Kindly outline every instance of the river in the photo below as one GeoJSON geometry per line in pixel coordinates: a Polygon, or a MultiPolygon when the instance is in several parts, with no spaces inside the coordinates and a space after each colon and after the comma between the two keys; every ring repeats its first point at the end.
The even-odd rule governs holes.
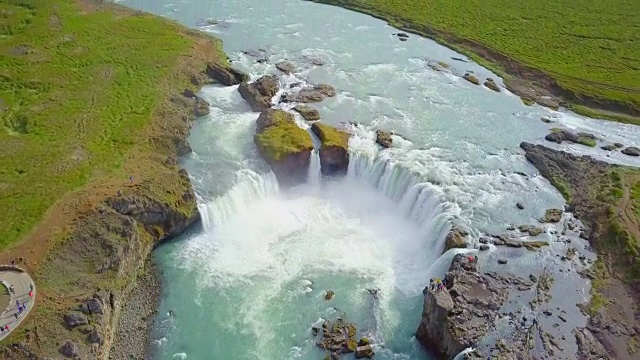
{"type": "MultiPolygon", "coordinates": [[[[307,185],[283,191],[257,153],[253,140],[256,117],[234,87],[207,86],[200,94],[212,104],[211,114],[196,121],[189,140],[194,151],[181,162],[192,178],[203,219],[201,227],[155,250],[155,260],[162,270],[165,285],[151,347],[154,359],[321,359],[326,354],[317,348],[310,327],[341,315],[357,325],[360,334],[376,342],[376,359],[434,359],[413,338],[422,310],[422,290],[430,277],[442,277],[455,251],[441,255],[447,231],[454,225],[468,230],[475,242],[482,233],[501,233],[510,224],[531,224],[543,215],[546,208],[564,206],[562,196],[527,163],[518,146],[521,141],[540,143],[553,126],[588,131],[614,142],[640,146],[640,127],[583,118],[572,113],[525,105],[515,95],[475,86],[458,76],[472,70],[481,79],[492,77],[501,85],[499,77],[476,64],[451,59],[465,57],[430,40],[411,35],[405,43],[392,34],[398,32],[381,20],[335,7],[293,0],[250,1],[188,0],[124,0],[122,4],[162,15],[220,37],[234,65],[256,77],[268,73],[277,74],[285,86],[294,82],[325,83],[334,86],[339,94],[318,104],[323,122],[338,126],[347,121],[360,123],[350,141],[351,160],[348,175],[342,180],[320,179],[312,167],[307,185]],[[382,151],[373,143],[376,129],[395,130],[395,147],[382,151]],[[299,69],[293,76],[280,73],[273,64],[286,58],[299,69]],[[265,49],[270,61],[261,64],[242,51],[265,49]],[[439,61],[448,62],[452,73],[434,71],[427,64],[439,61]],[[381,297],[375,301],[366,289],[379,288],[381,297]],[[335,299],[325,301],[325,290],[335,291],[335,299]],[[524,210],[515,209],[515,202],[524,203],[524,210]],[[208,25],[206,18],[216,19],[217,25],[208,25]],[[313,65],[313,59],[324,61],[324,66],[313,65]],[[541,117],[551,118],[555,123],[543,123],[541,117]]],[[[562,253],[564,245],[556,243],[536,253],[497,248],[478,254],[487,269],[497,268],[496,259],[507,256],[509,264],[501,267],[520,275],[540,274],[544,269],[563,266],[553,254],[562,253]]],[[[570,308],[568,326],[584,326],[585,320],[574,305],[588,299],[588,282],[567,272],[555,288],[554,305],[570,308]]],[[[623,163],[638,162],[629,157],[579,145],[545,145],[623,163]]],[[[551,226],[539,239],[554,241],[551,226]]]]}

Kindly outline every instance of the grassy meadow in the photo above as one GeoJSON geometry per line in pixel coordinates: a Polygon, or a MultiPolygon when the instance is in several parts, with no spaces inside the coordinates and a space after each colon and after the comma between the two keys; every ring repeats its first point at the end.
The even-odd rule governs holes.
{"type": "MultiPolygon", "coordinates": [[[[158,84],[172,73],[179,57],[191,51],[192,43],[178,31],[172,22],[144,14],[125,16],[117,11],[90,11],[86,7],[95,5],[88,1],[58,0],[0,0],[0,112],[2,128],[0,136],[0,249],[15,243],[31,230],[51,205],[64,195],[96,179],[108,176],[128,180],[122,168],[128,152],[146,141],[145,130],[166,90],[158,84]]],[[[184,84],[174,84],[176,88],[184,84]]]]}
{"type": "MultiPolygon", "coordinates": [[[[565,89],[579,95],[586,95],[607,101],[622,103],[637,113],[640,111],[640,5],[637,0],[531,0],[527,1],[495,0],[312,0],[319,2],[352,8],[384,18],[395,24],[426,26],[440,32],[471,40],[492,49],[528,66],[541,70],[551,76],[565,89]]],[[[613,120],[639,124],[638,119],[604,113],[595,113],[582,107],[576,110],[588,116],[604,116],[613,120]]]]}

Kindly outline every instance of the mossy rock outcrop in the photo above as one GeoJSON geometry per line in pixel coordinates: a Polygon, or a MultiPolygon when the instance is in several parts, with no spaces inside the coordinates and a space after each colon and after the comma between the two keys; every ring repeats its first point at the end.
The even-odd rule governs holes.
{"type": "Polygon", "coordinates": [[[328,125],[317,122],[311,126],[312,131],[318,136],[322,143],[322,146],[319,153],[321,166],[321,171],[323,175],[329,176],[344,175],[347,171],[349,163],[349,158],[348,143],[350,135],[348,132],[334,128],[328,125]]]}
{"type": "Polygon", "coordinates": [[[313,144],[309,133],[296,125],[293,114],[282,110],[268,109],[261,113],[257,120],[256,133],[254,137],[254,141],[261,155],[270,166],[281,185],[288,186],[296,185],[305,181],[307,176],[313,144]]]}

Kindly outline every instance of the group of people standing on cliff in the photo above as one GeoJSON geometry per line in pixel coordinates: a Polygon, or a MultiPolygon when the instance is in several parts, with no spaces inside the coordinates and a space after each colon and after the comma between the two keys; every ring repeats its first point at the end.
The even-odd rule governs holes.
{"type": "Polygon", "coordinates": [[[435,279],[431,278],[429,287],[431,291],[441,291],[446,290],[446,285],[447,283],[446,278],[441,280],[440,278],[436,278],[434,282],[434,280],[435,279]]]}

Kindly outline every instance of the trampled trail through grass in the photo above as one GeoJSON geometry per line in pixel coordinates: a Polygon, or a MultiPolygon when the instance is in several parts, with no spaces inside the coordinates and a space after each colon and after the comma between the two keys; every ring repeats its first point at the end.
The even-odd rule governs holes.
{"type": "Polygon", "coordinates": [[[180,56],[188,54],[192,45],[171,22],[146,15],[125,16],[115,11],[82,11],[77,2],[70,0],[59,1],[39,0],[20,1],[2,0],[0,4],[0,114],[3,128],[0,132],[0,209],[2,216],[0,223],[0,249],[14,243],[30,231],[52,204],[66,193],[104,176],[121,177],[125,182],[128,177],[122,170],[126,154],[135,146],[145,142],[144,132],[165,91],[159,83],[171,74],[180,56]]]}

